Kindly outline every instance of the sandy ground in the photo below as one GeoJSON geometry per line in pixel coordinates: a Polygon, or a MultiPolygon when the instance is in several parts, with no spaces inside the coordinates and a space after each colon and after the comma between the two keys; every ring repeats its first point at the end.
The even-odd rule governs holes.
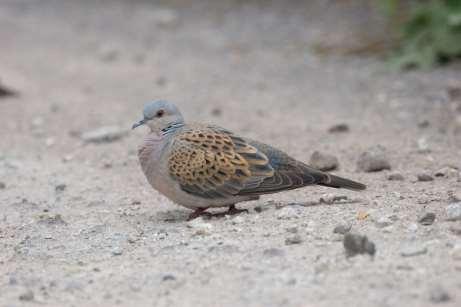
{"type": "Polygon", "coordinates": [[[0,2],[0,77],[2,84],[18,91],[20,96],[0,98],[0,306],[338,306],[459,306],[461,299],[461,221],[448,221],[447,207],[460,195],[461,137],[456,122],[457,87],[461,86],[460,64],[427,72],[396,73],[387,71],[381,60],[365,57],[315,54],[310,47],[321,41],[350,40],[346,28],[367,29],[367,19],[359,12],[326,0],[307,5],[295,2],[272,4],[223,1],[216,3],[177,1],[161,3],[142,1],[27,1],[4,0],[0,2]],[[146,131],[138,129],[113,142],[85,143],[79,134],[113,124],[127,130],[140,117],[143,103],[158,98],[168,99],[178,104],[187,120],[210,122],[277,146],[305,162],[316,149],[339,158],[340,168],[336,173],[364,182],[370,187],[361,193],[314,187],[264,197],[258,201],[239,205],[250,210],[249,214],[187,223],[188,210],[177,206],[150,188],[140,170],[135,152],[146,131]],[[341,235],[332,232],[336,226],[350,224],[353,232],[365,235],[376,245],[376,255],[346,257],[341,235]],[[378,144],[384,146],[393,170],[370,173],[357,171],[356,162],[362,152],[378,144]],[[432,226],[418,223],[418,217],[430,211],[437,216],[432,226]],[[328,133],[329,127],[345,122],[351,131],[342,133],[328,133]],[[346,201],[323,204],[319,199],[346,196],[346,201]],[[418,181],[415,177],[423,172],[434,177],[432,181],[418,181]],[[389,173],[401,173],[404,181],[388,181],[389,173]]]}

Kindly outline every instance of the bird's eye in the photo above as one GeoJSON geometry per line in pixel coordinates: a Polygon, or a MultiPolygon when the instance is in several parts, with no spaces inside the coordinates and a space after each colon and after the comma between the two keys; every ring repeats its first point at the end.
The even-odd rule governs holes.
{"type": "Polygon", "coordinates": [[[159,110],[158,112],[157,110],[156,117],[162,117],[164,114],[164,110],[159,110]]]}

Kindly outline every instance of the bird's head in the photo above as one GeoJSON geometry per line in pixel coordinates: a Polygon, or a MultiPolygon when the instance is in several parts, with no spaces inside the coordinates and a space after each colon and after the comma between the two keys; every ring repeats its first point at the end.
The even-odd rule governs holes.
{"type": "Polygon", "coordinates": [[[132,126],[132,130],[142,125],[148,126],[152,132],[160,133],[164,130],[184,123],[184,120],[178,108],[173,104],[167,101],[161,100],[150,102],[144,106],[143,113],[143,119],[132,126]]]}

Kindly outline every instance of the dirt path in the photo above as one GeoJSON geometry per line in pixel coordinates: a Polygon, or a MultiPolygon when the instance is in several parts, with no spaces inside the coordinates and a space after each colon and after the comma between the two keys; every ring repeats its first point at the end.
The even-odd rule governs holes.
{"type": "Polygon", "coordinates": [[[0,98],[0,305],[105,306],[428,306],[439,303],[457,307],[461,301],[461,220],[446,221],[461,194],[460,172],[461,134],[456,134],[456,104],[460,103],[461,70],[459,64],[430,72],[390,73],[376,59],[336,56],[322,57],[310,51],[318,41],[346,37],[342,31],[351,10],[324,0],[306,6],[294,3],[287,6],[225,1],[212,5],[202,2],[189,9],[187,3],[153,4],[148,1],[1,1],[0,5],[0,83],[20,92],[20,97],[0,98]],[[146,131],[124,132],[140,117],[142,105],[150,99],[166,98],[178,104],[187,120],[213,122],[238,133],[273,144],[305,162],[315,150],[331,153],[340,159],[338,173],[366,183],[370,188],[363,193],[311,188],[269,196],[246,205],[250,213],[234,217],[186,223],[187,210],[173,204],[148,187],[137,162],[136,149],[146,131]],[[341,235],[332,232],[337,225],[352,225],[352,232],[366,235],[376,245],[377,255],[346,258],[341,235]],[[362,152],[378,144],[384,146],[393,170],[370,173],[356,171],[356,161],[362,152]],[[120,139],[98,144],[83,142],[82,133],[113,125],[120,127],[120,139]],[[428,211],[437,217],[432,225],[422,225],[417,219],[428,211]],[[345,122],[351,131],[342,133],[328,133],[329,127],[345,122]],[[330,204],[318,200],[346,196],[346,200],[330,204]],[[404,181],[387,180],[390,173],[402,174],[404,181]],[[417,181],[417,175],[424,173],[433,177],[431,181],[417,181]]]}

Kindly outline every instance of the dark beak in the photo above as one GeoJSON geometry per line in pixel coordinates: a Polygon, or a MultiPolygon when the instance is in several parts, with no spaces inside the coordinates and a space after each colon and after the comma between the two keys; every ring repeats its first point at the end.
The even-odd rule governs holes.
{"type": "Polygon", "coordinates": [[[137,123],[133,124],[132,129],[134,129],[140,126],[145,124],[146,123],[146,119],[143,119],[137,123]]]}

